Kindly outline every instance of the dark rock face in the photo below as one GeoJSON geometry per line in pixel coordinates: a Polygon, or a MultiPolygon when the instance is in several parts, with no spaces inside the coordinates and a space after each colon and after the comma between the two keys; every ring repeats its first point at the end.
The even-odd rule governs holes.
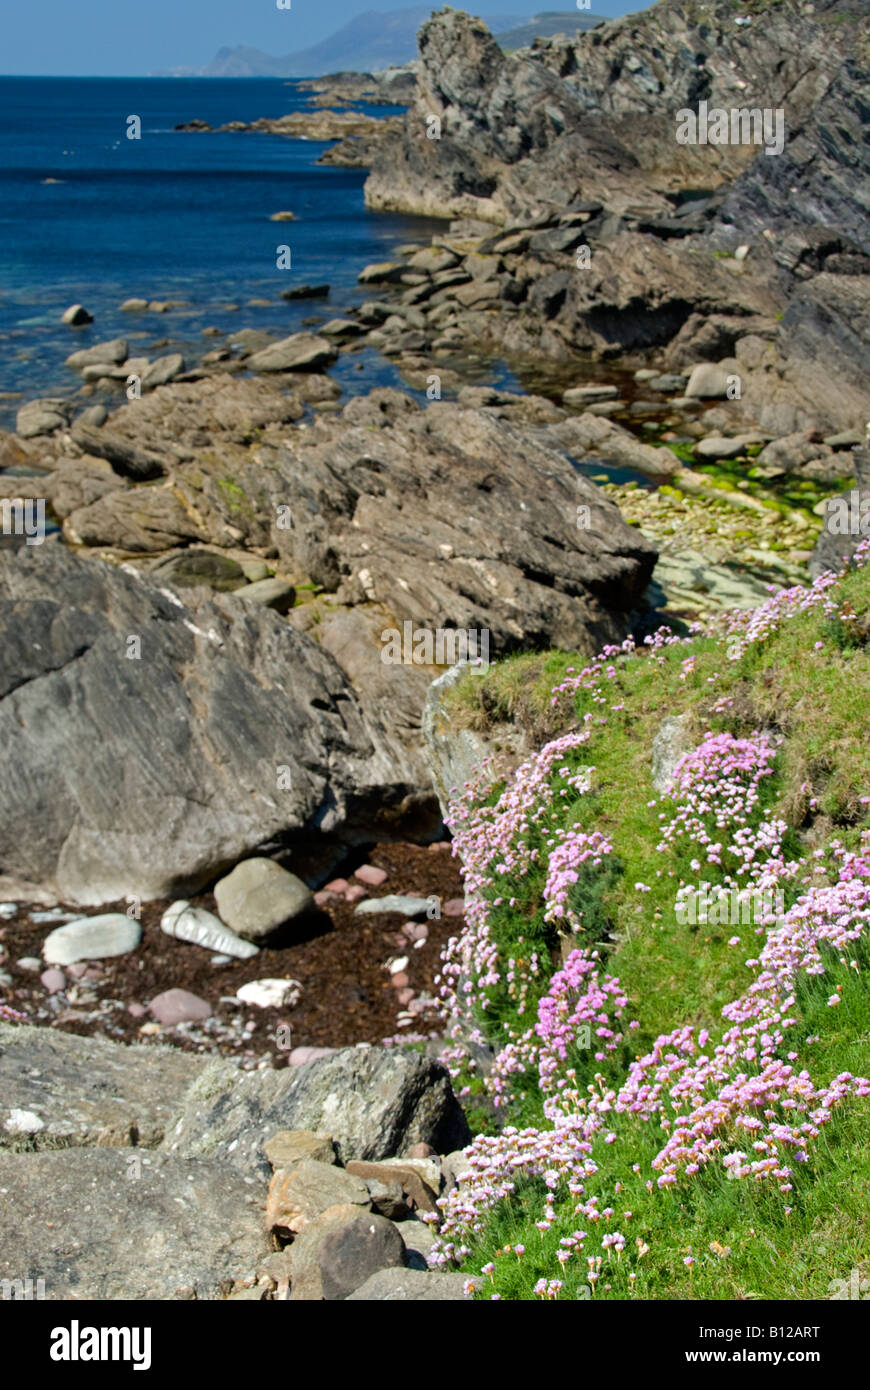
{"type": "Polygon", "coordinates": [[[4,654],[0,706],[4,755],[0,820],[0,861],[6,871],[49,885],[65,900],[91,905],[138,893],[141,897],[174,896],[228,866],[277,833],[306,826],[353,836],[352,825],[414,802],[416,777],[376,719],[371,725],[335,661],[309,638],[289,628],[275,612],[220,596],[190,608],[141,577],[82,558],[49,541],[42,547],[0,552],[4,654]]]}
{"type": "Polygon", "coordinates": [[[303,1129],[332,1134],[340,1163],[355,1158],[377,1161],[408,1150],[414,1143],[427,1143],[441,1153],[464,1146],[470,1138],[465,1118],[452,1090],[449,1076],[443,1065],[406,1050],[362,1046],[343,1049],[298,1068],[242,1074],[223,1063],[213,1063],[190,1089],[174,1122],[168,1128],[162,1151],[181,1157],[222,1157],[245,1175],[268,1178],[271,1169],[262,1148],[263,1140],[281,1129],[303,1129]]]}

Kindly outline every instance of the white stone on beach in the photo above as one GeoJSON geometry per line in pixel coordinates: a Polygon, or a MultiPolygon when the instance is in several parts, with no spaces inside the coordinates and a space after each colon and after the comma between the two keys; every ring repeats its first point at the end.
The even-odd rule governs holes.
{"type": "Polygon", "coordinates": [[[298,981],[290,979],[267,978],[245,984],[238,989],[236,997],[242,1002],[264,1008],[273,1007],[291,1007],[297,1003],[302,987],[298,981]]]}
{"type": "Polygon", "coordinates": [[[239,959],[247,959],[258,953],[258,947],[242,939],[227,927],[213,914],[204,909],[194,907],[186,900],[178,900],[170,905],[161,919],[161,929],[168,935],[193,944],[199,945],[219,954],[229,955],[239,959]]]}
{"type": "Polygon", "coordinates": [[[134,918],[120,913],[109,913],[75,920],[52,931],[43,943],[42,951],[45,962],[50,965],[67,965],[86,960],[97,960],[125,954],[135,949],[141,938],[141,926],[134,918]]]}

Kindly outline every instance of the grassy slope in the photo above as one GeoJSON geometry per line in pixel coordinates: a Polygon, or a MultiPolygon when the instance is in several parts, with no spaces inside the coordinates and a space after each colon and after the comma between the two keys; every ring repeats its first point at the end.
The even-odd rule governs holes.
{"type": "MultiPolygon", "coordinates": [[[[651,782],[651,742],[664,716],[688,714],[697,743],[707,728],[743,735],[764,727],[784,737],[774,776],[763,783],[764,797],[792,827],[792,852],[805,853],[838,835],[851,848],[870,819],[859,797],[870,790],[870,744],[867,739],[870,648],[853,630],[814,614],[798,615],[736,663],[727,662],[723,648],[707,637],[666,651],[663,666],[641,657],[621,660],[609,699],[625,708],[615,714],[583,693],[576,699],[575,715],[607,713],[589,745],[588,761],[595,766],[593,793],[566,802],[562,822],[608,833],[621,869],[605,887],[594,940],[606,920],[607,969],[619,976],[631,1000],[623,1018],[640,1021],[630,1046],[640,1056],[657,1034],[689,1022],[722,1033],[721,1007],[744,990],[753,976],[743,961],[759,947],[754,926],[679,926],[674,915],[674,894],[682,873],[696,879],[674,850],[658,854],[660,805],[651,782]],[[710,716],[710,706],[725,695],[735,702],[723,714],[710,716]],[[681,664],[694,651],[695,671],[681,681],[681,664]],[[641,896],[633,886],[641,880],[653,890],[641,896]],[[738,950],[726,944],[733,934],[742,936],[738,950]]],[[[686,1191],[647,1192],[643,1184],[664,1138],[660,1129],[635,1123],[637,1178],[626,1161],[626,1144],[594,1144],[599,1172],[586,1189],[615,1210],[612,1227],[650,1244],[633,1290],[615,1253],[603,1269],[596,1296],[666,1298],[826,1298],[830,1280],[846,1278],[855,1267],[870,1275],[870,1143],[866,1102],[857,1102],[824,1131],[810,1163],[800,1170],[787,1216],[782,1196],[708,1170],[686,1191]],[[711,1251],[711,1241],[731,1250],[725,1258],[711,1251]],[[682,1261],[689,1252],[697,1259],[690,1273],[682,1261]]],[[[818,1083],[842,1071],[870,1074],[870,996],[865,978],[833,961],[827,975],[800,989],[800,1024],[789,1041],[818,1083]],[[827,1008],[826,998],[842,982],[841,1008],[827,1008]]],[[[557,655],[517,657],[456,691],[457,715],[480,727],[507,716],[542,735],[567,726],[550,709],[548,694],[567,667],[584,663],[557,655]]],[[[561,1223],[542,1238],[524,1211],[522,1192],[494,1211],[484,1238],[464,1267],[476,1274],[487,1259],[496,1261],[495,1288],[503,1298],[530,1298],[537,1277],[556,1277],[554,1251],[579,1222],[568,1204],[561,1223]],[[498,1251],[519,1241],[527,1248],[522,1261],[498,1251]]],[[[519,955],[518,937],[558,946],[539,910],[543,873],[498,884],[503,900],[516,896],[517,908],[499,907],[493,915],[502,955],[519,955]]],[[[870,571],[849,575],[843,588],[860,620],[870,606],[870,571]]],[[[515,1123],[544,1124],[538,1095],[529,1093],[508,1118],[515,1123]]],[[[617,1081],[626,1059],[579,1063],[584,1082],[598,1071],[617,1081]]],[[[562,1297],[577,1297],[584,1269],[568,1266],[562,1297]]]]}

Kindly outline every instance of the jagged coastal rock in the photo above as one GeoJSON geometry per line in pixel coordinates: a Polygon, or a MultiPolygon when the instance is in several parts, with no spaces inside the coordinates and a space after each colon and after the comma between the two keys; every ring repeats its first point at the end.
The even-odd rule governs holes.
{"type": "Polygon", "coordinates": [[[468,323],[468,336],[557,359],[579,350],[607,356],[672,344],[672,361],[738,356],[745,376],[743,399],[773,429],[803,428],[813,416],[824,426],[865,423],[870,286],[866,208],[860,191],[870,180],[867,145],[861,136],[866,8],[859,0],[822,0],[811,7],[798,0],[779,0],[741,26],[730,5],[715,2],[691,7],[666,1],[572,38],[553,38],[514,54],[504,54],[482,22],[447,8],[422,27],[417,95],[404,120],[403,139],[386,141],[377,153],[365,192],[370,207],[467,219],[466,251],[488,257],[501,302],[485,323],[468,323]],[[756,143],[686,144],[676,140],[677,114],[702,100],[711,108],[781,110],[785,129],[775,158],[756,143]],[[576,256],[584,244],[589,254],[583,269],[576,256]]]}
{"type": "MultiPolygon", "coordinates": [[[[0,822],[0,857],[9,873],[51,885],[66,901],[87,904],[189,892],[273,836],[294,832],[332,834],[351,842],[378,826],[433,831],[439,819],[421,755],[420,716],[432,669],[414,662],[385,665],[383,632],[446,628],[489,632],[490,658],[529,642],[587,649],[621,636],[650,579],[656,552],[564,456],[507,422],[440,403],[423,410],[399,392],[375,392],[297,435],[265,429],[255,447],[242,440],[210,382],[168,386],[116,412],[100,439],[112,459],[148,456],[165,484],[143,487],[88,457],[69,457],[74,436],[56,440],[57,467],[38,481],[65,516],[65,534],[81,547],[112,556],[112,566],[52,542],[0,553],[0,591],[8,608],[4,689],[0,712],[10,769],[0,822]],[[231,541],[273,556],[282,572],[323,591],[322,602],[292,609],[286,620],[269,608],[242,602],[244,586],[226,594],[187,585],[211,577],[205,565],[178,584],[160,556],[178,543],[231,541]],[[216,423],[205,449],[195,443],[202,418],[216,423]],[[140,571],[143,552],[159,562],[150,577],[140,571]],[[117,567],[124,553],[140,570],[117,567]]],[[[264,396],[254,381],[246,392],[254,409],[264,396]]],[[[246,397],[234,379],[227,406],[246,397]]]]}

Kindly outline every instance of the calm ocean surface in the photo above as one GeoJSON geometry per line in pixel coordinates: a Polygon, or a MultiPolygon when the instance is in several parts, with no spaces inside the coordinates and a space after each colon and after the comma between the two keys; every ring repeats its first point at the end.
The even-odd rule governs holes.
{"type": "MultiPolygon", "coordinates": [[[[397,243],[427,240],[446,224],[397,215],[367,213],[363,197],[365,171],[316,166],[326,144],[253,133],[177,133],[173,126],[197,117],[213,125],[282,114],[307,107],[296,83],[278,80],[0,78],[0,393],[24,393],[16,399],[0,399],[0,425],[10,428],[20,402],[41,394],[74,394],[82,379],[62,364],[71,351],[121,335],[129,340],[131,356],[188,349],[191,357],[219,344],[219,337],[202,337],[202,327],[213,326],[227,336],[244,327],[285,335],[299,330],[302,318],[320,312],[327,318],[373,295],[357,286],[358,272],[370,262],[389,258],[397,243]],[[282,302],[278,292],[295,284],[324,281],[333,286],[330,304],[282,302]],[[161,314],[120,314],[118,305],[129,297],[186,300],[189,307],[161,314]],[[59,323],[64,308],[79,301],[96,316],[93,325],[74,329],[59,323]],[[293,267],[289,272],[276,269],[276,246],[291,245],[293,267]],[[141,117],[142,139],[126,139],[127,116],[141,117]],[[292,210],[299,221],[272,224],[271,213],[292,210]],[[251,298],[271,299],[270,307],[247,307],[251,298]]],[[[334,373],[349,390],[399,382],[394,368],[371,351],[342,358],[334,373]]]]}

